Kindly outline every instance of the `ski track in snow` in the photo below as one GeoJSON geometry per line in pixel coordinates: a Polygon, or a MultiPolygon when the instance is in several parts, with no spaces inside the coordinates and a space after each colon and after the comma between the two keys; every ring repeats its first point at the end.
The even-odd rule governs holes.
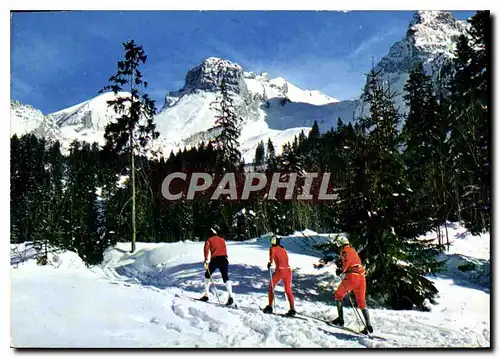
{"type": "MultiPolygon", "coordinates": [[[[429,312],[374,309],[370,311],[375,335],[385,337],[386,341],[368,338],[311,319],[305,320],[265,314],[258,309],[267,305],[267,240],[254,239],[246,242],[228,242],[231,277],[237,308],[219,306],[212,287],[209,303],[197,301],[203,290],[202,242],[181,242],[169,244],[138,243],[138,250],[133,255],[127,252],[128,244],[122,243],[107,251],[102,264],[89,269],[83,265],[76,254],[69,252],[58,254],[59,266],[38,267],[32,258],[11,267],[12,287],[11,330],[13,347],[102,347],[255,348],[339,348],[450,347],[490,347],[489,288],[461,277],[445,276],[434,278],[440,296],[429,312]]],[[[303,235],[297,234],[281,241],[288,250],[294,275],[293,280],[297,312],[318,318],[335,319],[336,311],[331,300],[332,288],[321,289],[315,285],[321,279],[331,280],[334,269],[316,270],[311,268],[317,257],[303,254],[310,251],[304,244],[303,235]]],[[[470,255],[468,240],[482,256],[480,262],[490,262],[484,253],[489,251],[489,236],[480,241],[457,227],[449,231],[458,244],[450,249],[448,255],[460,255],[463,249],[470,255]],[[477,247],[480,242],[488,246],[485,250],[477,247]]],[[[276,289],[276,313],[286,313],[288,307],[281,282],[276,289]]],[[[361,330],[351,307],[344,310],[346,327],[361,330]]],[[[214,277],[222,305],[227,301],[227,293],[217,271],[214,277]]],[[[314,241],[325,239],[323,235],[315,235],[314,241]]],[[[17,248],[22,252],[23,244],[17,248]]]]}

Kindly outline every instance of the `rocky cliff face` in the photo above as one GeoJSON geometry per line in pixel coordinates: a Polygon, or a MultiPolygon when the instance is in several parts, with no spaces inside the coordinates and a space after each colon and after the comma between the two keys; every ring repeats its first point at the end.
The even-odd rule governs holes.
{"type": "Polygon", "coordinates": [[[246,86],[243,77],[243,68],[239,65],[224,59],[213,57],[211,57],[204,60],[200,65],[193,68],[187,72],[185,80],[185,89],[211,91],[218,91],[221,82],[222,76],[225,78],[227,86],[235,93],[239,94],[246,90],[246,86]]]}
{"type": "Polygon", "coordinates": [[[439,80],[440,71],[446,63],[452,59],[457,39],[460,35],[465,33],[467,24],[458,20],[448,11],[417,11],[409,25],[405,36],[391,47],[387,55],[383,57],[375,67],[375,71],[380,71],[382,78],[390,84],[392,91],[401,94],[394,99],[403,112],[406,106],[402,98],[404,92],[403,88],[409,77],[409,73],[417,63],[422,62],[426,73],[432,76],[436,84],[439,80]]]}

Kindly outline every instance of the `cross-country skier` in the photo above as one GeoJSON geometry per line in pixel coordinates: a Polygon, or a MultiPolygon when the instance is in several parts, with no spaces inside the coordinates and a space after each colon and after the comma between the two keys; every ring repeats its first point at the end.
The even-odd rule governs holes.
{"type": "Polygon", "coordinates": [[[339,276],[344,274],[345,276],[340,284],[334,294],[334,299],[336,303],[338,312],[338,317],[332,323],[340,326],[344,325],[342,301],[346,294],[353,291],[358,307],[364,316],[366,325],[362,332],[365,334],[373,332],[373,327],[371,326],[369,314],[366,304],[365,296],[366,292],[365,270],[355,249],[350,244],[347,238],[339,236],[338,235],[334,242],[339,247],[340,257],[340,262],[337,262],[337,267],[336,274],[339,276]]]}
{"type": "Polygon", "coordinates": [[[290,307],[290,309],[286,315],[293,316],[297,313],[294,308],[294,298],[291,287],[292,277],[292,272],[290,267],[286,249],[280,244],[281,237],[275,234],[271,237],[271,246],[269,252],[269,261],[267,265],[268,270],[270,269],[273,262],[274,262],[276,269],[272,277],[268,290],[268,299],[269,305],[265,307],[263,311],[266,313],[272,313],[272,303],[274,299],[274,287],[282,280],[284,284],[285,291],[290,307]]]}
{"type": "Polygon", "coordinates": [[[218,269],[222,276],[223,282],[225,283],[229,296],[227,303],[228,306],[233,304],[233,296],[231,283],[228,276],[228,267],[229,265],[226,244],[224,239],[217,235],[217,231],[212,227],[209,231],[209,237],[205,243],[204,248],[204,265],[206,270],[205,273],[205,289],[204,296],[200,299],[203,301],[208,301],[209,297],[209,289],[211,281],[210,279],[215,270],[218,269]],[[208,259],[208,255],[210,252],[210,262],[208,259]]]}

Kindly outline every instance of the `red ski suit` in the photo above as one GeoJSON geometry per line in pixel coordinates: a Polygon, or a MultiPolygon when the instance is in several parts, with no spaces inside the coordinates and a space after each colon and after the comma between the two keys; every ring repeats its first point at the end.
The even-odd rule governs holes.
{"type": "Polygon", "coordinates": [[[271,306],[274,299],[273,289],[282,279],[284,286],[286,295],[288,299],[291,309],[294,309],[294,298],[291,287],[292,277],[292,272],[289,266],[288,257],[286,250],[281,246],[272,246],[269,251],[269,262],[272,264],[274,261],[276,268],[275,273],[273,274],[271,282],[269,286],[268,291],[269,306],[271,306]]]}
{"type": "Polygon", "coordinates": [[[334,299],[339,301],[343,299],[345,295],[351,291],[354,293],[359,309],[363,309],[366,308],[366,301],[365,297],[366,291],[365,270],[361,263],[361,261],[356,251],[353,247],[347,245],[342,248],[340,255],[342,266],[342,270],[346,275],[334,294],[334,299]]]}
{"type": "Polygon", "coordinates": [[[210,252],[210,255],[211,259],[212,259],[218,256],[227,256],[227,252],[225,240],[222,238],[218,236],[212,236],[205,242],[204,249],[204,256],[207,261],[209,252],[210,252]]]}

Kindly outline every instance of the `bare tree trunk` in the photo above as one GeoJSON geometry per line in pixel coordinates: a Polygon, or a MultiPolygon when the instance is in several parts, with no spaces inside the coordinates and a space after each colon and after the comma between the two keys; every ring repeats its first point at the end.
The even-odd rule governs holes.
{"type": "Polygon", "coordinates": [[[462,210],[460,202],[460,198],[458,192],[458,190],[456,186],[456,182],[454,179],[454,187],[455,195],[457,203],[458,211],[458,218],[460,223],[462,222],[461,211],[462,210]]]}
{"type": "Polygon", "coordinates": [[[449,248],[450,244],[449,241],[449,237],[448,233],[446,219],[445,222],[445,229],[446,237],[447,249],[449,252],[449,248]]]}
{"type": "Polygon", "coordinates": [[[130,130],[130,137],[131,159],[131,174],[132,196],[132,236],[131,253],[134,253],[136,248],[136,202],[135,173],[135,162],[133,146],[133,132],[134,131],[130,130]]]}
{"type": "Polygon", "coordinates": [[[438,243],[441,247],[442,243],[442,238],[441,231],[439,225],[437,225],[436,228],[437,235],[438,241],[438,243]]]}

